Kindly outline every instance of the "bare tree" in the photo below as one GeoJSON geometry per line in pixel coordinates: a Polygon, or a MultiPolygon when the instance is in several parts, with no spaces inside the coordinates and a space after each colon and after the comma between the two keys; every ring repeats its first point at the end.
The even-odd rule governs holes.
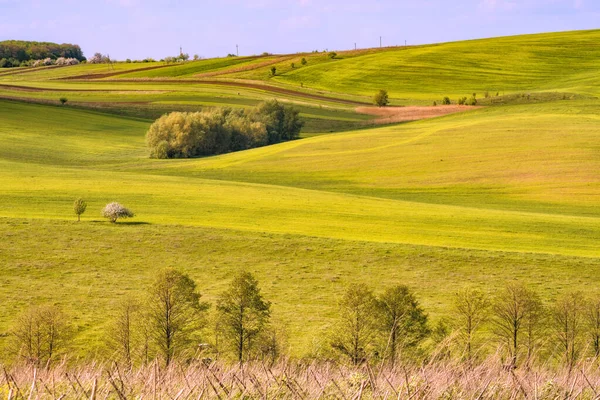
{"type": "Polygon", "coordinates": [[[397,357],[397,352],[403,349],[408,349],[416,347],[429,333],[427,325],[427,316],[419,304],[414,295],[406,285],[398,285],[387,289],[377,298],[376,302],[380,327],[383,332],[386,344],[384,353],[389,353],[391,365],[394,365],[397,357]]]}
{"type": "Polygon", "coordinates": [[[196,283],[188,276],[170,267],[159,272],[148,293],[148,321],[150,328],[150,334],[157,353],[161,355],[166,365],[170,364],[175,357],[193,349],[194,340],[204,325],[205,312],[209,308],[209,304],[200,301],[201,296],[196,290],[196,283]]]}
{"type": "Polygon", "coordinates": [[[496,298],[493,305],[493,315],[494,331],[506,347],[510,360],[510,366],[514,368],[518,365],[518,357],[522,347],[527,349],[528,362],[533,355],[539,340],[539,332],[541,320],[543,313],[543,306],[539,297],[535,292],[520,284],[509,284],[499,294],[496,298]]]}
{"type": "Polygon", "coordinates": [[[552,314],[553,326],[558,342],[562,348],[564,360],[568,367],[572,368],[580,355],[583,345],[582,341],[584,330],[584,315],[585,311],[584,304],[584,295],[580,292],[568,293],[558,299],[554,304],[552,308],[552,314]]]}
{"type": "Polygon", "coordinates": [[[340,303],[340,319],[332,334],[331,344],[333,348],[349,358],[354,365],[358,365],[367,360],[375,343],[377,332],[376,301],[372,291],[365,284],[354,284],[349,286],[340,303]]]}
{"type": "Polygon", "coordinates": [[[217,303],[218,319],[218,332],[222,334],[226,341],[235,352],[237,358],[240,363],[246,360],[251,351],[257,344],[257,340],[265,331],[271,314],[270,307],[270,302],[264,300],[259,288],[257,281],[251,273],[243,271],[235,276],[228,289],[220,295],[217,303]]]}
{"type": "Polygon", "coordinates": [[[66,346],[69,336],[69,332],[67,320],[65,316],[58,307],[51,305],[33,306],[18,317],[12,332],[18,354],[28,362],[38,366],[46,365],[51,362],[62,349],[66,346]]]}
{"type": "Polygon", "coordinates": [[[109,328],[108,337],[108,343],[111,347],[111,349],[118,358],[124,362],[126,366],[131,367],[133,363],[134,351],[138,342],[136,332],[141,333],[142,327],[140,304],[135,300],[131,298],[126,298],[117,305],[112,323],[109,328]]]}
{"type": "Polygon", "coordinates": [[[455,323],[458,329],[459,337],[464,344],[467,360],[470,361],[473,359],[473,348],[476,342],[476,335],[488,319],[489,314],[490,302],[486,295],[479,290],[467,287],[457,292],[454,301],[454,305],[455,323]]]}
{"type": "Polygon", "coordinates": [[[596,296],[589,301],[587,307],[587,311],[585,317],[587,324],[587,328],[592,343],[592,347],[595,357],[600,357],[600,296],[596,296]]]}

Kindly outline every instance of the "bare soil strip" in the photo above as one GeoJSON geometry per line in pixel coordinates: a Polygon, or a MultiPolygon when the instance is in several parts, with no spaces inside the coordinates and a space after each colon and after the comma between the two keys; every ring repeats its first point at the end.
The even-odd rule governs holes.
{"type": "Polygon", "coordinates": [[[63,88],[42,88],[25,86],[15,85],[7,85],[0,83],[0,89],[5,89],[17,91],[28,92],[100,92],[120,94],[134,93],[139,94],[160,94],[165,93],[170,91],[160,90],[139,90],[135,89],[129,90],[122,90],[100,89],[85,89],[63,88]]]}
{"type": "Polygon", "coordinates": [[[463,106],[453,105],[447,106],[418,106],[396,107],[358,107],[354,110],[359,113],[377,116],[374,122],[378,124],[386,124],[419,120],[438,117],[455,113],[477,109],[482,107],[463,106]]]}

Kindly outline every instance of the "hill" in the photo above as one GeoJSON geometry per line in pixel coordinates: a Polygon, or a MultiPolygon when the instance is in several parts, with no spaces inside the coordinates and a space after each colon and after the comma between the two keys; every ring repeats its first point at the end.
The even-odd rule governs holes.
{"type": "Polygon", "coordinates": [[[379,290],[391,283],[405,283],[415,290],[434,321],[447,312],[453,292],[470,282],[491,293],[515,278],[535,288],[548,300],[573,289],[593,290],[600,265],[600,212],[597,206],[600,195],[600,131],[596,79],[591,72],[596,65],[596,47],[584,50],[600,30],[516,37],[418,47],[360,51],[317,62],[318,55],[307,55],[307,66],[285,72],[281,56],[247,59],[206,60],[180,65],[147,65],[83,66],[17,71],[0,75],[0,95],[13,100],[0,100],[0,242],[0,296],[6,300],[0,311],[0,347],[13,317],[30,304],[56,303],[75,317],[80,355],[98,350],[115,302],[126,295],[142,295],[158,268],[175,266],[192,275],[208,300],[214,300],[234,270],[247,269],[256,274],[279,319],[288,329],[295,356],[317,351],[336,311],[336,303],[348,283],[367,282],[379,290]],[[195,109],[212,105],[249,106],[273,96],[296,105],[311,122],[314,137],[242,152],[189,160],[149,160],[144,137],[153,115],[172,109],[195,109]],[[368,117],[354,110],[380,82],[383,73],[396,102],[423,104],[427,98],[492,89],[494,81],[505,88],[505,95],[489,97],[488,106],[438,118],[372,128],[361,125],[368,117]],[[121,201],[138,215],[133,221],[114,225],[101,220],[100,209],[108,202],[121,201]],[[76,197],[84,197],[90,206],[81,223],[76,223],[71,204],[76,197]],[[439,60],[446,60],[448,75],[426,75],[439,60]],[[251,77],[269,68],[282,62],[276,77],[251,77]],[[332,124],[345,124],[345,132],[327,134],[332,124]],[[314,75],[313,89],[296,84],[314,75]],[[65,106],[54,105],[61,95],[70,98],[65,106]],[[189,75],[219,73],[206,79],[189,75]],[[520,56],[510,54],[510,48],[520,49],[520,56]],[[504,60],[489,56],[506,52],[504,60]],[[531,90],[530,98],[518,93],[531,90]]]}

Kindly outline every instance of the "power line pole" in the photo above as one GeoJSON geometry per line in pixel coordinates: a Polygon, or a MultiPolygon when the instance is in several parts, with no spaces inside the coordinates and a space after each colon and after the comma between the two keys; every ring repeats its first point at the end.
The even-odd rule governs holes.
{"type": "Polygon", "coordinates": [[[357,49],[357,45],[355,41],[354,45],[355,51],[357,49]]]}
{"type": "Polygon", "coordinates": [[[239,56],[239,48],[237,44],[236,45],[236,55],[239,56]]]}
{"type": "Polygon", "coordinates": [[[380,49],[382,46],[382,36],[380,36],[380,49]]]}

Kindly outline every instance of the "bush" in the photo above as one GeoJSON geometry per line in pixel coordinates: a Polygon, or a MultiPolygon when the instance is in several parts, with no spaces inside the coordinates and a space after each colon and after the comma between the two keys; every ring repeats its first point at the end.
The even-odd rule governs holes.
{"type": "Polygon", "coordinates": [[[373,100],[375,105],[379,107],[381,107],[385,106],[389,104],[389,99],[387,91],[382,89],[377,92],[373,100]]]}
{"type": "Polygon", "coordinates": [[[433,103],[433,106],[437,106],[437,102],[435,100],[433,103]]]}
{"type": "Polygon", "coordinates": [[[68,100],[66,97],[61,97],[59,100],[62,105],[66,104],[68,100]]]}
{"type": "Polygon", "coordinates": [[[473,106],[477,105],[477,101],[476,97],[472,97],[470,98],[464,102],[464,104],[469,106],[473,106]]]}
{"type": "Polygon", "coordinates": [[[328,55],[329,58],[331,59],[335,59],[337,55],[337,53],[335,52],[330,52],[328,55]]]}
{"type": "Polygon", "coordinates": [[[450,98],[446,96],[446,97],[443,98],[442,104],[445,105],[450,105],[451,103],[451,102],[450,98]]]}
{"type": "Polygon", "coordinates": [[[117,219],[122,218],[130,218],[134,217],[134,213],[117,202],[113,202],[106,205],[102,212],[103,217],[109,219],[112,223],[116,223],[117,219]]]}
{"type": "Polygon", "coordinates": [[[301,63],[303,66],[307,64],[307,62],[306,58],[302,58],[301,63]]]}
{"type": "Polygon", "coordinates": [[[272,76],[275,76],[277,71],[276,67],[274,65],[270,70],[272,76]]]}
{"type": "Polygon", "coordinates": [[[467,101],[467,97],[461,97],[463,98],[459,98],[458,103],[460,105],[465,105],[465,104],[467,101]]]}
{"type": "Polygon", "coordinates": [[[208,155],[218,154],[252,148],[294,139],[298,137],[303,124],[299,117],[299,112],[290,106],[285,106],[274,100],[260,104],[256,109],[248,111],[223,108],[218,108],[208,111],[191,113],[175,112],[162,116],[152,124],[146,135],[146,139],[151,158],[185,158],[208,155]]]}

